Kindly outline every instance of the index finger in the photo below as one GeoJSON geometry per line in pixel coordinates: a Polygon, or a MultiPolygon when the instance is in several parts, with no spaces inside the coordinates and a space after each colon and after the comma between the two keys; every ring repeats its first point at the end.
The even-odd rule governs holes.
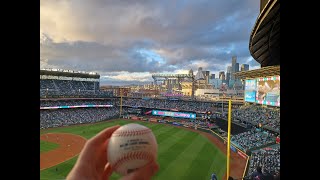
{"type": "Polygon", "coordinates": [[[117,126],[114,126],[107,128],[100,132],[89,140],[90,142],[90,144],[101,144],[105,142],[108,138],[110,138],[113,132],[121,126],[119,125],[115,125],[117,126]]]}

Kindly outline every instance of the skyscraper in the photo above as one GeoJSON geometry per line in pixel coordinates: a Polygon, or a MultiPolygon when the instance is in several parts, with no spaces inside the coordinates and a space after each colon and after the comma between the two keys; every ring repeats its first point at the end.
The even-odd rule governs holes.
{"type": "Polygon", "coordinates": [[[189,71],[190,76],[191,75],[193,75],[193,70],[191,68],[189,71]]]}
{"type": "Polygon", "coordinates": [[[200,67],[199,66],[198,71],[195,77],[196,80],[205,80],[205,78],[204,74],[202,70],[202,67],[200,67]]]}
{"type": "Polygon", "coordinates": [[[211,74],[210,77],[210,79],[215,79],[215,74],[211,74]]]}
{"type": "Polygon", "coordinates": [[[231,74],[232,67],[230,66],[228,66],[227,69],[226,77],[226,81],[229,82],[231,74]]]}
{"type": "Polygon", "coordinates": [[[249,70],[249,64],[244,64],[244,70],[247,71],[249,70]]]}
{"type": "Polygon", "coordinates": [[[231,75],[230,73],[231,77],[230,79],[234,80],[235,78],[234,73],[239,71],[239,63],[237,66],[237,57],[236,56],[232,56],[232,60],[231,71],[231,75]]]}
{"type": "Polygon", "coordinates": [[[247,64],[242,64],[241,67],[241,71],[248,71],[249,69],[249,65],[247,64]]]}
{"type": "Polygon", "coordinates": [[[206,82],[207,85],[209,83],[209,79],[210,71],[202,71],[204,75],[206,82]]]}
{"type": "Polygon", "coordinates": [[[238,57],[234,56],[232,58],[232,66],[234,66],[237,60],[237,58],[238,57]]]}
{"type": "Polygon", "coordinates": [[[222,71],[220,72],[219,73],[219,79],[224,80],[225,80],[225,73],[226,72],[222,71]]]}
{"type": "Polygon", "coordinates": [[[239,72],[239,63],[235,63],[235,72],[239,72]]]}

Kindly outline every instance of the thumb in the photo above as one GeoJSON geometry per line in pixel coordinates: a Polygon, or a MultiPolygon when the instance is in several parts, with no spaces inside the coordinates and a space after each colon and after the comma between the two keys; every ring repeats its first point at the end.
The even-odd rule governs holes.
{"type": "Polygon", "coordinates": [[[120,179],[123,180],[150,180],[153,175],[159,170],[159,165],[154,161],[153,161],[131,173],[127,175],[120,179]]]}
{"type": "Polygon", "coordinates": [[[102,175],[102,179],[105,180],[109,180],[109,178],[113,172],[113,171],[110,164],[108,162],[105,167],[104,171],[102,175]]]}

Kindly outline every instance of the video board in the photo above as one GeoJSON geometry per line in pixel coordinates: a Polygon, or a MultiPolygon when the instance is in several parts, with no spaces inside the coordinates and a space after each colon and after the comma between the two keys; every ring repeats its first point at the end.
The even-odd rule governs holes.
{"type": "Polygon", "coordinates": [[[272,76],[274,77],[258,78],[257,81],[257,87],[256,98],[256,102],[260,104],[276,106],[280,106],[280,76],[272,76]]]}
{"type": "Polygon", "coordinates": [[[247,79],[245,82],[245,101],[250,102],[256,102],[256,79],[247,79]]]}
{"type": "Polygon", "coordinates": [[[187,118],[194,119],[196,118],[196,114],[194,113],[177,112],[168,111],[156,110],[152,110],[152,115],[167,116],[172,117],[187,118]]]}
{"type": "Polygon", "coordinates": [[[248,102],[255,102],[261,104],[275,106],[279,106],[280,108],[280,76],[271,76],[273,77],[268,77],[252,79],[247,79],[245,85],[245,101],[248,102]]]}

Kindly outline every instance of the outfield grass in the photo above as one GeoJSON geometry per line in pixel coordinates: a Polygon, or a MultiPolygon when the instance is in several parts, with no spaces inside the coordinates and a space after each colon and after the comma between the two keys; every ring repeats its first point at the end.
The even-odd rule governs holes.
{"type": "Polygon", "coordinates": [[[59,147],[59,144],[54,143],[50,142],[48,142],[40,140],[40,153],[41,153],[53,150],[59,147]]]}
{"type": "MultiPolygon", "coordinates": [[[[167,126],[160,124],[155,124],[144,122],[139,122],[135,121],[135,123],[141,124],[152,129],[156,137],[158,144],[158,162],[160,166],[160,169],[153,179],[164,179],[168,180],[175,179],[192,180],[196,179],[203,180],[210,179],[212,172],[216,173],[219,179],[221,180],[226,171],[226,156],[206,138],[197,133],[178,128],[171,126],[167,126]]],[[[111,122],[105,122],[97,124],[80,126],[76,126],[64,128],[58,128],[41,131],[41,133],[58,132],[73,133],[84,137],[88,139],[107,127],[119,124],[120,126],[129,123],[133,121],[119,120],[111,122]]],[[[40,179],[62,179],[66,177],[76,161],[77,157],[75,157],[56,166],[40,171],[40,179]],[[55,171],[57,167],[59,171],[55,171]]],[[[119,175],[113,173],[110,179],[118,179],[119,175]]]]}

